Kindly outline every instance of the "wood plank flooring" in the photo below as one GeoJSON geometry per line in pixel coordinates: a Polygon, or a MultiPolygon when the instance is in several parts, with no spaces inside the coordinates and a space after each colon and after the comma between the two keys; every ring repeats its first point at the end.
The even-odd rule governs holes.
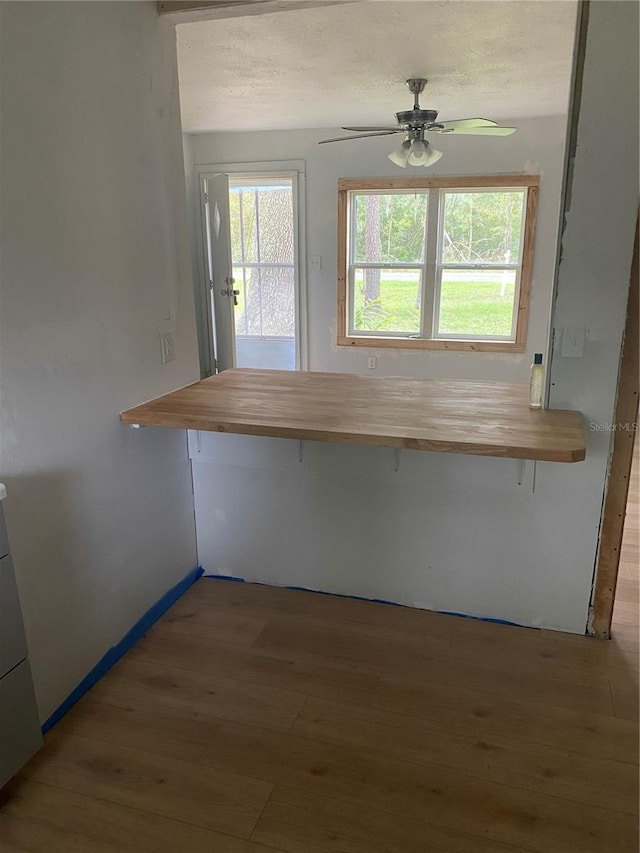
{"type": "Polygon", "coordinates": [[[618,579],[616,590],[612,628],[612,637],[620,644],[627,642],[633,647],[637,642],[639,629],[640,573],[640,441],[636,437],[632,470],[630,479],[618,579]]]}
{"type": "Polygon", "coordinates": [[[105,678],[46,736],[44,749],[4,792],[0,810],[0,849],[5,853],[283,853],[596,853],[638,850],[638,468],[635,464],[611,642],[555,633],[516,628],[310,593],[201,579],[105,678]]]}

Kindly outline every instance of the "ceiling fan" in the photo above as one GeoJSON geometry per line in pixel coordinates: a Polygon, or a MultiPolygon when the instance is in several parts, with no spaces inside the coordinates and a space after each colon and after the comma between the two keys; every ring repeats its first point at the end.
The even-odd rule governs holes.
{"type": "Polygon", "coordinates": [[[424,90],[427,80],[423,78],[413,78],[406,81],[409,90],[414,96],[413,109],[396,113],[398,126],[344,127],[341,129],[359,132],[353,135],[322,140],[320,144],[400,133],[406,134],[406,138],[398,148],[388,155],[390,160],[400,167],[413,166],[431,166],[443,156],[442,152],[434,148],[425,138],[425,133],[431,133],[486,136],[508,136],[515,132],[517,128],[500,126],[494,121],[481,118],[474,118],[441,122],[437,121],[438,111],[420,108],[419,95],[424,90]]]}

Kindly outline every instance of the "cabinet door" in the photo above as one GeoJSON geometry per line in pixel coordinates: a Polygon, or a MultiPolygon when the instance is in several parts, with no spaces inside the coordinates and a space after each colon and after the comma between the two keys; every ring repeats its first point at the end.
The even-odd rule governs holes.
{"type": "Polygon", "coordinates": [[[0,560],[0,678],[27,657],[27,648],[20,606],[11,557],[7,555],[0,560]]]}
{"type": "Polygon", "coordinates": [[[0,680],[0,788],[20,770],[42,745],[42,739],[38,714],[35,700],[29,663],[25,660],[0,680]]]}
{"type": "Polygon", "coordinates": [[[9,546],[8,537],[5,524],[1,502],[0,504],[0,558],[6,556],[9,552],[9,546]]]}

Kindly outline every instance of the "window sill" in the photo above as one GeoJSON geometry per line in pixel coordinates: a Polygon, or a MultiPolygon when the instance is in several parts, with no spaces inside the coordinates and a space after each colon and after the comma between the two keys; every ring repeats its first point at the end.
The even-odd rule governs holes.
{"type": "Polygon", "coordinates": [[[420,339],[416,338],[339,336],[336,343],[340,346],[355,346],[368,348],[375,347],[383,347],[389,349],[412,349],[450,351],[521,353],[525,352],[525,344],[513,341],[504,341],[440,339],[420,339]]]}

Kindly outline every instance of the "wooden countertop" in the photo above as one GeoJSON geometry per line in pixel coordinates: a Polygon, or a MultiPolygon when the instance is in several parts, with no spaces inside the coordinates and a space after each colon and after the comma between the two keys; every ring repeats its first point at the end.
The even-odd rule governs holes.
{"type": "Polygon", "coordinates": [[[121,413],[123,423],[310,440],[384,446],[399,448],[561,462],[576,462],[585,459],[586,447],[580,412],[560,410],[529,410],[527,385],[477,381],[452,381],[365,377],[352,374],[240,369],[231,369],[121,413]]]}

